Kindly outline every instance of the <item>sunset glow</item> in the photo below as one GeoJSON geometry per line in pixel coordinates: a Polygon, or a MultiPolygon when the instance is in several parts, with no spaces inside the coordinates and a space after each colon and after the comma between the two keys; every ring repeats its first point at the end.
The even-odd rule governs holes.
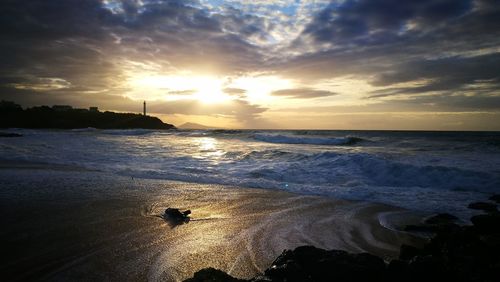
{"type": "Polygon", "coordinates": [[[107,110],[140,112],[142,101],[148,101],[150,113],[179,124],[195,121],[217,127],[258,128],[312,128],[349,129],[395,129],[500,130],[500,71],[499,26],[496,21],[499,11],[489,0],[441,1],[430,0],[411,4],[389,0],[333,1],[244,1],[238,0],[152,1],[92,0],[72,3],[32,0],[41,3],[25,9],[7,6],[3,11],[11,11],[4,18],[15,19],[4,24],[5,31],[1,46],[7,56],[4,62],[7,71],[2,74],[0,99],[16,101],[25,106],[48,104],[69,104],[80,107],[95,105],[107,110]],[[21,35],[31,31],[39,37],[29,38],[21,35]],[[337,114],[335,118],[323,118],[325,114],[337,114]],[[58,16],[43,16],[51,10],[58,16]]]}
{"type": "Polygon", "coordinates": [[[347,282],[396,281],[440,281],[483,282],[500,281],[500,0],[18,0],[0,0],[0,197],[4,264],[0,268],[2,281],[325,281],[347,282]]]}

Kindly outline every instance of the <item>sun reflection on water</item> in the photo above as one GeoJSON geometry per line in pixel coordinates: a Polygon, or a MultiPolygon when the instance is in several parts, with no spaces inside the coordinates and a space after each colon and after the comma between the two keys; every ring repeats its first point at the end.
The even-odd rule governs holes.
{"type": "Polygon", "coordinates": [[[224,150],[220,149],[220,145],[216,139],[215,138],[207,137],[201,137],[195,139],[196,144],[198,147],[198,154],[193,156],[194,158],[205,159],[210,159],[216,164],[220,162],[220,158],[225,154],[224,150]]]}

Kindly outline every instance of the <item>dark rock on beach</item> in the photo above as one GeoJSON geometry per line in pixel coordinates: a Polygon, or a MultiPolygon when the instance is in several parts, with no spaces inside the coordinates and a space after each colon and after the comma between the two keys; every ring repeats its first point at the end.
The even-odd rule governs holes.
{"type": "Polygon", "coordinates": [[[183,281],[188,282],[222,282],[236,282],[245,281],[247,280],[242,280],[235,278],[220,270],[212,268],[205,268],[195,273],[193,277],[183,281]]]}
{"type": "Polygon", "coordinates": [[[500,203],[500,194],[496,194],[492,196],[488,199],[497,203],[500,203]]]}
{"type": "Polygon", "coordinates": [[[383,259],[367,253],[357,254],[352,254],[339,250],[334,250],[328,251],[310,246],[299,247],[292,251],[286,250],[273,262],[271,267],[266,270],[264,274],[272,281],[361,281],[370,279],[370,281],[384,281],[385,273],[385,265],[383,259]]]}
{"type": "Polygon", "coordinates": [[[499,213],[496,213],[492,214],[484,214],[471,217],[471,221],[477,230],[479,234],[487,234],[500,233],[500,215],[499,213]]]}
{"type": "Polygon", "coordinates": [[[457,217],[447,213],[440,213],[425,220],[424,223],[429,224],[448,224],[456,222],[458,219],[457,217]]]}
{"type": "Polygon", "coordinates": [[[488,212],[493,212],[498,210],[497,207],[497,205],[493,203],[483,202],[476,202],[468,205],[469,210],[470,209],[481,210],[488,212]]]}
{"type": "Polygon", "coordinates": [[[176,208],[168,208],[165,210],[164,217],[174,221],[182,222],[183,221],[187,221],[189,220],[189,216],[191,213],[190,209],[183,212],[176,208]]]}
{"type": "Polygon", "coordinates": [[[403,230],[408,232],[427,233],[434,233],[438,232],[443,229],[448,229],[452,227],[452,226],[456,226],[455,222],[459,219],[451,214],[445,213],[441,213],[430,217],[424,220],[423,224],[415,225],[409,225],[405,226],[403,230]]]}
{"type": "Polygon", "coordinates": [[[435,231],[435,227],[432,225],[425,224],[423,225],[408,225],[403,228],[403,230],[407,232],[424,233],[432,233],[435,231]]]}
{"type": "MultiPolygon", "coordinates": [[[[351,282],[362,281],[407,281],[411,282],[432,281],[489,282],[500,281],[500,214],[482,203],[473,203],[472,205],[490,213],[475,216],[471,218],[472,225],[460,226],[454,223],[458,218],[449,214],[439,214],[424,221],[423,227],[415,225],[409,229],[426,230],[435,235],[421,248],[402,244],[399,258],[386,263],[381,258],[366,253],[354,254],[339,250],[325,250],[310,246],[299,247],[294,250],[285,250],[271,265],[264,273],[248,281],[333,281],[338,282],[347,281],[351,282]]],[[[203,277],[204,280],[185,280],[188,281],[239,281],[234,278],[225,276],[221,273],[212,269],[206,269],[197,273],[193,279],[203,277]]]]}
{"type": "Polygon", "coordinates": [[[1,132],[0,133],[0,137],[22,137],[23,135],[15,133],[1,132]]]}
{"type": "Polygon", "coordinates": [[[399,259],[401,260],[408,261],[412,259],[413,257],[417,256],[420,252],[421,251],[417,248],[416,247],[403,244],[400,248],[400,252],[399,259]]]}

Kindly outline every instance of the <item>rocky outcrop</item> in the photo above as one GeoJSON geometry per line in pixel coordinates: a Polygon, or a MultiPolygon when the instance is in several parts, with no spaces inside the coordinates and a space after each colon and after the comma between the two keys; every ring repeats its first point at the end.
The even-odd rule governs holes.
{"type": "Polygon", "coordinates": [[[22,137],[23,135],[15,133],[4,132],[0,132],[0,137],[8,137],[6,138],[13,137],[22,137]]]}
{"type": "MultiPolygon", "coordinates": [[[[325,250],[310,246],[299,247],[294,250],[285,250],[271,265],[264,273],[248,281],[290,281],[332,281],[336,282],[403,281],[416,282],[427,281],[472,281],[500,281],[500,213],[490,206],[484,209],[485,205],[481,204],[481,210],[487,210],[488,214],[477,215],[471,218],[472,225],[462,226],[455,224],[457,218],[448,214],[440,214],[425,220],[423,226],[418,228],[434,233],[433,237],[421,248],[405,245],[401,246],[399,258],[385,263],[381,258],[366,253],[354,254],[339,250],[325,250]]],[[[195,274],[194,278],[186,281],[240,281],[220,271],[204,269],[195,274]],[[197,277],[200,280],[191,280],[197,277]]]]}
{"type": "Polygon", "coordinates": [[[216,282],[220,281],[227,282],[242,282],[247,280],[242,280],[235,278],[220,270],[219,270],[212,268],[205,268],[195,273],[193,277],[183,281],[186,282],[216,282]]]}
{"type": "Polygon", "coordinates": [[[37,128],[65,129],[86,128],[111,129],[134,129],[138,128],[145,129],[171,129],[175,128],[173,125],[162,122],[159,118],[145,115],[130,113],[124,113],[91,111],[86,109],[75,109],[67,106],[62,109],[44,106],[30,108],[23,110],[21,107],[5,106],[7,102],[3,101],[0,105],[0,128],[37,128]]]}
{"type": "Polygon", "coordinates": [[[488,212],[492,212],[497,211],[497,206],[495,203],[481,202],[475,202],[468,205],[469,210],[470,209],[481,210],[488,212]]]}

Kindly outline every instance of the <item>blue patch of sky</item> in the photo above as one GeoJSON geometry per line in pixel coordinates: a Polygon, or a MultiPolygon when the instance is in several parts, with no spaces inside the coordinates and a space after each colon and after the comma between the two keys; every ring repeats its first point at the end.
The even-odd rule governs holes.
{"type": "Polygon", "coordinates": [[[214,8],[225,6],[231,6],[238,9],[257,15],[266,14],[262,12],[263,7],[267,12],[275,11],[278,10],[285,14],[292,16],[297,12],[297,7],[300,3],[300,0],[291,1],[283,5],[274,3],[265,4],[259,3],[253,3],[250,1],[246,2],[217,0],[201,0],[202,5],[206,6],[210,6],[214,8]]]}
{"type": "Polygon", "coordinates": [[[107,2],[103,2],[103,7],[104,7],[114,13],[119,13],[123,12],[123,7],[121,2],[117,1],[105,1],[107,2]]]}

